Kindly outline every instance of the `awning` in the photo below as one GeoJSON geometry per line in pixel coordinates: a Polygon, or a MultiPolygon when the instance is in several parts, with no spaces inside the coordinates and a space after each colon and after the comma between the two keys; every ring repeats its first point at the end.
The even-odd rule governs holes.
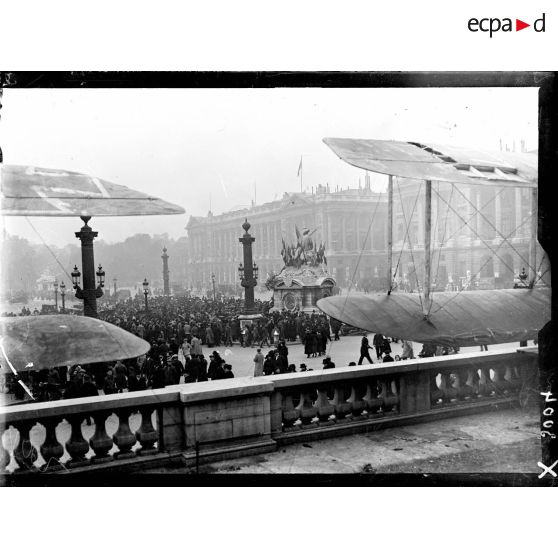
{"type": "Polygon", "coordinates": [[[356,167],[378,173],[414,179],[466,184],[505,187],[536,187],[538,179],[538,155],[531,153],[498,152],[425,143],[368,139],[334,138],[323,138],[324,143],[338,156],[344,161],[356,167]]]}
{"type": "Polygon", "coordinates": [[[550,319],[550,289],[512,289],[434,293],[429,319],[425,319],[419,294],[400,293],[364,295],[356,294],[323,298],[316,305],[328,315],[340,321],[369,332],[381,333],[387,336],[423,343],[431,343],[449,346],[469,346],[502,343],[535,339],[539,331],[550,319]]]}

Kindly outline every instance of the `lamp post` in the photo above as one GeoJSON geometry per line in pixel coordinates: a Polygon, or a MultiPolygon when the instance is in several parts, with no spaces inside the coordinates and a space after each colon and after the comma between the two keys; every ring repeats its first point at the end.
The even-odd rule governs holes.
{"type": "Polygon", "coordinates": [[[241,280],[241,284],[245,291],[245,312],[249,314],[254,311],[254,288],[257,283],[257,277],[258,269],[252,258],[252,244],[256,239],[248,232],[251,226],[246,219],[244,224],[242,226],[245,231],[244,235],[239,238],[239,242],[243,244],[243,263],[240,264],[239,269],[239,276],[241,280]]]}
{"type": "Polygon", "coordinates": [[[55,301],[55,309],[58,314],[58,289],[59,285],[57,279],[55,279],[53,286],[54,287],[55,301]]]}
{"type": "Polygon", "coordinates": [[[215,281],[215,275],[212,271],[211,276],[212,283],[213,289],[213,299],[215,302],[216,298],[215,281]]]}
{"type": "Polygon", "coordinates": [[[96,298],[103,296],[104,292],[103,288],[104,286],[105,273],[101,265],[98,266],[98,270],[90,277],[83,276],[83,290],[80,286],[80,280],[81,274],[76,264],[71,274],[71,275],[76,298],[84,300],[84,315],[89,317],[98,318],[96,302],[96,298]],[[95,274],[97,277],[97,285],[95,288],[95,274]],[[91,286],[91,279],[93,279],[93,283],[91,286]],[[88,288],[85,287],[87,283],[88,288]]]}
{"type": "Polygon", "coordinates": [[[62,313],[65,313],[65,303],[66,287],[64,281],[62,281],[60,285],[60,289],[62,305],[62,313]]]}
{"type": "Polygon", "coordinates": [[[145,299],[145,313],[149,312],[148,311],[148,299],[149,287],[149,283],[146,278],[145,278],[142,284],[143,288],[143,291],[145,299]]]}
{"type": "MultiPolygon", "coordinates": [[[[84,315],[95,318],[98,318],[96,298],[103,296],[104,274],[100,265],[99,272],[95,273],[93,242],[98,233],[94,231],[88,226],[89,216],[81,216],[84,224],[80,231],[75,233],[76,237],[80,239],[82,251],[83,283],[83,289],[79,285],[79,275],[75,281],[72,272],[73,286],[76,291],[76,298],[84,300],[84,315]],[[97,275],[99,285],[95,287],[95,275],[97,275]]],[[[73,270],[77,272],[77,265],[73,270]]]]}

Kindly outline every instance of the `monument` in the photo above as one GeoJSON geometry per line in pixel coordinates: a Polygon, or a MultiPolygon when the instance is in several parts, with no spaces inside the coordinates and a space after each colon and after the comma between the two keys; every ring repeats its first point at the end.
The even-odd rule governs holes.
{"type": "Polygon", "coordinates": [[[261,314],[255,311],[254,292],[254,288],[257,284],[258,274],[258,266],[253,262],[252,245],[255,239],[249,232],[251,225],[245,218],[245,222],[242,226],[245,232],[243,236],[239,238],[239,242],[243,245],[243,261],[238,268],[241,285],[245,291],[244,313],[239,316],[241,327],[243,329],[246,323],[257,321],[263,317],[261,314]]]}
{"type": "Polygon", "coordinates": [[[336,283],[327,270],[327,259],[325,255],[325,246],[322,241],[317,247],[312,238],[314,232],[305,227],[301,232],[295,227],[297,242],[293,245],[287,245],[283,238],[281,253],[284,265],[279,274],[268,277],[266,284],[273,292],[273,310],[278,311],[286,310],[308,312],[319,311],[316,304],[319,299],[331,295],[336,283]]]}

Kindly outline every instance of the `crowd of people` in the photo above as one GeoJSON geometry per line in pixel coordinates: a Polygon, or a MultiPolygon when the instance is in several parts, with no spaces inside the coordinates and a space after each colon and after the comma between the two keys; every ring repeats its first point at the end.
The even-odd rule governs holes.
{"type": "MultiPolygon", "coordinates": [[[[236,343],[244,347],[257,347],[254,359],[254,376],[312,371],[306,363],[297,364],[289,362],[287,342],[302,342],[306,358],[323,357],[322,369],[334,368],[335,364],[327,354],[327,344],[339,339],[342,323],[318,313],[308,314],[270,311],[270,303],[257,301],[255,310],[261,317],[254,321],[242,321],[243,301],[231,297],[214,300],[203,297],[181,297],[156,297],[151,299],[147,313],[140,298],[100,305],[99,317],[148,340],[151,348],[147,354],[131,360],[54,368],[50,370],[26,371],[21,373],[21,378],[31,389],[35,399],[40,401],[91,396],[162,388],[171,385],[233,378],[232,364],[227,363],[217,348],[231,346],[236,343]],[[209,352],[207,360],[204,354],[204,345],[209,352]],[[265,356],[262,350],[265,344],[268,349],[265,356]]],[[[392,357],[390,339],[376,333],[370,346],[367,334],[362,337],[358,366],[365,361],[374,364],[370,351],[374,347],[377,362],[388,362],[415,358],[412,343],[401,340],[402,354],[392,357]]],[[[426,357],[449,353],[446,348],[425,344],[417,357],[426,357]]],[[[24,399],[23,389],[17,382],[11,382],[17,399],[24,399]]],[[[348,366],[358,365],[349,361],[348,366]]]]}

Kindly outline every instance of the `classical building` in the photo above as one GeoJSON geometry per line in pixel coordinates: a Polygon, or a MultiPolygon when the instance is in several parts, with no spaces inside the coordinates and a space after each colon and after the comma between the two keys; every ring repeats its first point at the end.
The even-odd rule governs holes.
{"type": "MultiPolygon", "coordinates": [[[[259,286],[264,284],[268,272],[279,273],[284,265],[281,256],[282,237],[288,243],[296,241],[295,227],[315,230],[313,237],[317,244],[325,243],[328,269],[340,288],[347,287],[352,283],[364,289],[385,289],[387,281],[387,194],[372,192],[368,180],[364,188],[333,191],[320,185],[312,193],[285,193],[281,200],[218,215],[209,214],[205,217],[191,217],[186,228],[188,233],[186,267],[188,287],[210,290],[212,272],[217,284],[224,287],[238,285],[238,266],[242,258],[239,240],[244,219],[248,217],[255,240],[253,247],[254,260],[259,268],[259,286]]],[[[476,187],[434,183],[432,197],[432,276],[437,288],[455,287],[472,278],[479,288],[512,287],[514,278],[529,262],[529,241],[531,237],[531,190],[520,188],[476,187]]],[[[413,180],[395,179],[393,190],[393,268],[400,285],[413,289],[422,279],[424,239],[424,186],[413,180]]]]}

